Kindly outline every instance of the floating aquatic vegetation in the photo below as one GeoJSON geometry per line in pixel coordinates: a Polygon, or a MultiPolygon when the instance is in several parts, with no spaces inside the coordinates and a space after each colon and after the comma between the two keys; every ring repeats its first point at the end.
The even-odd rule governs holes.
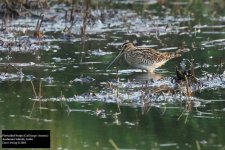
{"type": "Polygon", "coordinates": [[[105,55],[112,54],[112,52],[106,52],[100,49],[96,49],[98,50],[89,50],[89,53],[91,53],[91,55],[101,56],[105,55]]]}
{"type": "Polygon", "coordinates": [[[85,83],[90,83],[95,81],[95,79],[89,76],[85,77],[84,77],[73,79],[75,80],[70,81],[70,83],[76,82],[85,83]]]}
{"type": "Polygon", "coordinates": [[[1,73],[0,76],[0,81],[1,81],[13,80],[22,78],[24,77],[19,74],[5,73],[1,73]]]}
{"type": "MultiPolygon", "coordinates": [[[[187,84],[185,80],[181,82],[171,82],[171,78],[166,78],[155,81],[149,81],[145,83],[137,82],[133,81],[125,82],[118,81],[116,82],[100,83],[106,88],[96,93],[87,93],[80,95],[74,95],[74,97],[66,98],[65,99],[66,102],[86,102],[101,101],[105,103],[119,103],[122,105],[136,105],[140,106],[157,103],[162,102],[188,101],[190,100],[194,103],[198,103],[202,101],[200,98],[194,97],[193,93],[207,89],[222,87],[223,89],[225,86],[225,79],[222,74],[221,76],[216,76],[209,79],[206,77],[198,78],[198,83],[189,83],[189,96],[187,89],[187,84]],[[192,92],[192,96],[190,95],[192,92]]],[[[76,79],[71,82],[77,82],[88,83],[93,82],[93,79],[89,80],[89,77],[86,78],[76,79]]],[[[61,101],[61,98],[46,98],[41,101],[61,101]]],[[[199,107],[199,104],[195,105],[199,107]]]]}

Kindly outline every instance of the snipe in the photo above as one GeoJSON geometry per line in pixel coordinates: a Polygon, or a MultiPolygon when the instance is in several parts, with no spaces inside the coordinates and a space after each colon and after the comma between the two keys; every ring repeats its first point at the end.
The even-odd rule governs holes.
{"type": "Polygon", "coordinates": [[[127,42],[122,45],[122,49],[118,55],[110,64],[106,69],[108,69],[118,58],[124,54],[124,57],[128,64],[133,67],[141,69],[146,70],[149,72],[154,72],[155,69],[161,66],[167,62],[169,60],[178,57],[180,57],[182,52],[184,52],[185,51],[181,50],[180,49],[174,52],[160,52],[154,49],[150,48],[145,48],[135,47],[132,42],[127,42]]]}

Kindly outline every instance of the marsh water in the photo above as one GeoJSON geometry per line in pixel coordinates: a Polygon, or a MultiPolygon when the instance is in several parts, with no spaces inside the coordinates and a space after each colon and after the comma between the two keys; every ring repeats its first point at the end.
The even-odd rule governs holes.
{"type": "Polygon", "coordinates": [[[78,2],[74,5],[65,3],[51,4],[51,8],[44,8],[37,10],[32,10],[32,15],[9,19],[0,32],[0,70],[1,74],[0,83],[0,129],[46,129],[51,131],[51,149],[65,149],[69,150],[78,149],[191,149],[212,149],[225,150],[225,74],[223,65],[225,53],[225,1],[204,1],[200,0],[186,1],[134,1],[104,1],[78,2]],[[121,49],[121,45],[127,41],[131,41],[137,46],[151,47],[163,51],[174,51],[179,48],[185,47],[190,50],[178,58],[171,60],[151,74],[141,70],[130,67],[122,57],[110,68],[106,70],[106,68],[117,55],[121,49]],[[202,88],[197,90],[189,97],[185,96],[177,97],[165,95],[142,97],[143,89],[147,82],[157,88],[161,88],[158,84],[171,86],[172,79],[176,76],[175,67],[191,61],[195,65],[195,77],[202,80],[202,88]],[[42,38],[34,38],[33,33],[41,12],[45,16],[40,30],[45,34],[42,38]],[[65,20],[65,13],[73,8],[75,21],[65,20]],[[89,8],[89,15],[85,10],[89,8]],[[69,31],[64,30],[67,26],[69,31]]]}

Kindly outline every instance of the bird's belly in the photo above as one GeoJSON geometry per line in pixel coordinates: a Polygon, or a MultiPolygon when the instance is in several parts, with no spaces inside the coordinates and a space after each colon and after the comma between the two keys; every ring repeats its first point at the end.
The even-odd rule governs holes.
{"type": "Polygon", "coordinates": [[[161,66],[167,62],[167,59],[166,61],[154,62],[152,65],[146,66],[146,70],[149,70],[147,71],[152,72],[157,68],[161,66]]]}

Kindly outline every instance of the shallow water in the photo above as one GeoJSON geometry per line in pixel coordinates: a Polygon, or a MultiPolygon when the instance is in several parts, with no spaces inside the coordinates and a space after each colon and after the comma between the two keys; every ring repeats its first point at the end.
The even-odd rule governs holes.
{"type": "Polygon", "coordinates": [[[85,34],[82,38],[80,29],[83,24],[82,12],[77,11],[75,17],[76,21],[70,32],[63,32],[66,25],[68,27],[72,24],[64,19],[65,11],[72,7],[60,4],[42,11],[46,18],[41,28],[45,36],[40,39],[33,38],[33,34],[38,18],[22,17],[16,20],[10,20],[6,30],[0,31],[0,112],[1,116],[0,123],[1,129],[51,129],[51,149],[114,149],[114,144],[121,149],[200,149],[225,149],[224,134],[225,116],[225,81],[224,66],[219,66],[224,63],[225,46],[224,5],[223,1],[213,3],[209,2],[168,2],[159,5],[156,1],[115,1],[105,4],[100,0],[98,11],[94,3],[91,6],[91,17],[88,21],[85,34]],[[165,51],[173,51],[178,48],[184,47],[190,50],[179,58],[174,59],[157,69],[155,74],[151,74],[138,69],[129,67],[123,57],[107,70],[106,68],[119,52],[121,45],[127,40],[131,41],[138,46],[150,47],[165,51]],[[202,83],[201,88],[193,90],[194,94],[189,97],[177,94],[154,92],[163,88],[170,89],[175,86],[171,81],[175,75],[175,66],[179,66],[183,60],[194,62],[196,76],[202,83]],[[47,20],[56,14],[56,20],[47,20]],[[26,30],[25,34],[20,31],[26,30]]]}

